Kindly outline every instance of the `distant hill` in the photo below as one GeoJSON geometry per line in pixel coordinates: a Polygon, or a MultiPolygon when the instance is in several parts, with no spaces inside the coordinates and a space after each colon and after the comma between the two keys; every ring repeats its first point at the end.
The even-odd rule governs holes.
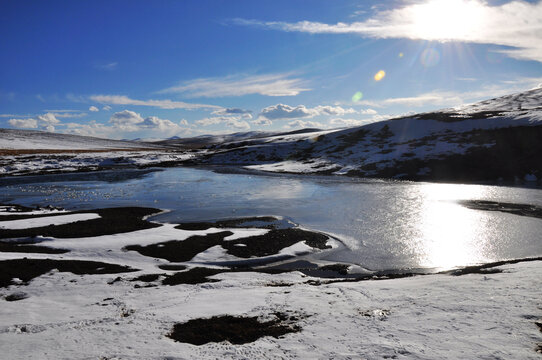
{"type": "Polygon", "coordinates": [[[214,145],[215,152],[194,160],[199,163],[239,165],[254,169],[277,172],[312,173],[419,180],[456,181],[487,181],[523,179],[530,180],[542,180],[542,87],[528,91],[492,99],[461,107],[413,115],[346,129],[305,133],[276,134],[270,136],[214,145]]]}
{"type": "Polygon", "coordinates": [[[117,140],[113,140],[84,136],[54,133],[30,130],[0,129],[0,149],[3,150],[106,150],[153,149],[159,149],[164,147],[158,145],[133,141],[117,140]]]}
{"type": "Polygon", "coordinates": [[[220,144],[223,145],[240,141],[265,138],[272,136],[283,135],[287,135],[319,131],[319,129],[302,129],[283,133],[272,132],[254,131],[220,135],[204,135],[188,138],[180,138],[176,136],[165,140],[152,142],[155,144],[181,148],[198,148],[207,147],[220,144]]]}

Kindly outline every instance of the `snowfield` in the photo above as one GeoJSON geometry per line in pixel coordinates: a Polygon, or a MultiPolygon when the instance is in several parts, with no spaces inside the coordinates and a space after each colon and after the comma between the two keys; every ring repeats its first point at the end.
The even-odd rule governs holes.
{"type": "MultiPolygon", "coordinates": [[[[176,263],[128,249],[130,244],[146,246],[176,239],[183,243],[193,236],[215,235],[227,231],[232,234],[224,237],[224,244],[251,236],[261,236],[271,232],[268,228],[252,228],[249,221],[240,226],[189,230],[177,228],[174,224],[154,224],[152,228],[100,236],[71,238],[38,237],[38,245],[71,251],[63,254],[25,253],[26,262],[36,259],[95,261],[124,266],[140,270],[113,274],[99,274],[77,275],[64,268],[54,269],[26,283],[19,279],[13,279],[11,285],[0,289],[3,299],[0,330],[3,356],[7,358],[36,359],[100,358],[105,359],[205,359],[228,358],[395,359],[539,359],[542,336],[540,331],[542,316],[542,262],[538,260],[491,267],[460,276],[445,273],[396,279],[349,281],[313,277],[299,271],[272,273],[261,272],[258,268],[221,272],[230,261],[250,263],[255,258],[224,257],[224,250],[213,247],[188,261],[176,263]],[[286,314],[299,330],[279,337],[264,336],[252,342],[235,345],[227,341],[196,345],[175,341],[169,337],[174,325],[198,318],[207,319],[218,315],[255,316],[265,322],[286,314]],[[180,269],[199,267],[202,262],[217,270],[197,283],[166,284],[162,279],[174,278],[180,269]]],[[[299,243],[279,252],[302,260],[308,253],[316,256],[324,251],[299,243]]],[[[0,252],[0,262],[21,260],[21,253],[0,252]]],[[[66,219],[66,212],[52,216],[41,213],[37,217],[66,219]]],[[[328,238],[331,249],[341,245],[335,239],[328,238]]],[[[85,221],[102,221],[94,218],[85,221]]]]}

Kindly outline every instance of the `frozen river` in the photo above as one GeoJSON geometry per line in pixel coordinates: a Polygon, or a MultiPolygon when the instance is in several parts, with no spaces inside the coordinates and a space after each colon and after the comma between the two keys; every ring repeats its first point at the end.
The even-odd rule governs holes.
{"type": "Polygon", "coordinates": [[[485,200],[542,206],[542,190],[534,188],[401,182],[353,179],[341,177],[321,177],[286,175],[257,175],[249,173],[224,173],[192,168],[172,168],[158,171],[141,170],[21,177],[0,179],[0,202],[27,205],[51,205],[74,209],[120,206],[147,206],[171,210],[154,218],[162,222],[181,222],[261,215],[282,216],[310,229],[327,232],[339,238],[345,246],[326,255],[326,259],[351,263],[373,270],[406,269],[427,268],[437,270],[504,259],[542,256],[542,219],[491,211],[473,210],[459,204],[464,200],[485,200]]]}

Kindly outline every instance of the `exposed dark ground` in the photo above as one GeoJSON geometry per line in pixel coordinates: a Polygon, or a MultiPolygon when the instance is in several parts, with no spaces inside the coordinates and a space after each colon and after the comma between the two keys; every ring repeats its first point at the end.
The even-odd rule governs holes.
{"type": "Polygon", "coordinates": [[[256,317],[242,317],[226,315],[209,318],[203,318],[190,320],[184,323],[175,324],[172,331],[167,336],[176,341],[189,343],[196,345],[202,345],[211,342],[216,342],[227,341],[233,344],[241,344],[253,342],[261,337],[270,336],[277,338],[284,336],[286,334],[301,331],[301,328],[294,323],[298,318],[281,313],[275,313],[275,320],[261,321],[256,317]]]}

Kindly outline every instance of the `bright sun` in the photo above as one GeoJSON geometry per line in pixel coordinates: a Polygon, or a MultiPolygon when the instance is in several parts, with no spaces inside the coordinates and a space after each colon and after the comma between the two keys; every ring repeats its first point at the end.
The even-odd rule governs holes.
{"type": "Polygon", "coordinates": [[[448,41],[449,40],[467,40],[477,32],[481,30],[484,19],[482,5],[479,1],[473,0],[430,0],[429,2],[414,5],[410,7],[413,25],[413,36],[430,40],[448,41]]]}

